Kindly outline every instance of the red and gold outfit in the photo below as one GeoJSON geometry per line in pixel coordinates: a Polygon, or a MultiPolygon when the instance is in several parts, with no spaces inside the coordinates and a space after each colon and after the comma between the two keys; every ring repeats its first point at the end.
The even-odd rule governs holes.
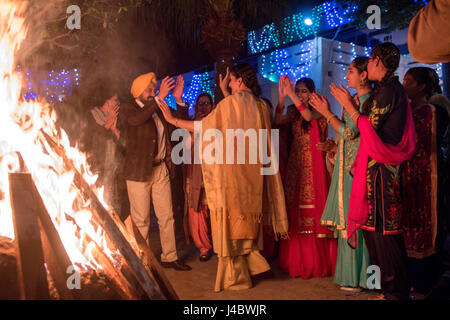
{"type": "Polygon", "coordinates": [[[291,147],[285,178],[285,190],[287,207],[289,218],[289,239],[281,240],[280,253],[280,266],[283,271],[288,272],[291,276],[304,278],[329,276],[334,273],[337,250],[337,240],[333,238],[333,232],[319,223],[325,205],[328,192],[329,184],[325,163],[325,154],[317,149],[316,145],[326,140],[328,135],[328,127],[325,118],[311,121],[305,125],[304,120],[294,106],[288,106],[288,113],[295,113],[295,120],[292,124],[293,141],[291,147]]]}
{"type": "Polygon", "coordinates": [[[424,105],[413,110],[413,117],[417,133],[417,142],[414,156],[404,164],[403,178],[404,206],[405,206],[404,227],[405,232],[404,236],[406,249],[409,257],[414,258],[424,258],[431,255],[435,252],[435,242],[437,230],[437,187],[438,183],[437,168],[436,131],[435,107],[431,105],[424,105]]]}

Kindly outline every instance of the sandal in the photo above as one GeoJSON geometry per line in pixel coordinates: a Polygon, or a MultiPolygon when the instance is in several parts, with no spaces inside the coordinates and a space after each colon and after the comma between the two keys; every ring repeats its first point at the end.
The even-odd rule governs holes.
{"type": "Polygon", "coordinates": [[[209,251],[200,255],[199,259],[201,262],[205,262],[209,260],[211,257],[211,252],[209,251]]]}

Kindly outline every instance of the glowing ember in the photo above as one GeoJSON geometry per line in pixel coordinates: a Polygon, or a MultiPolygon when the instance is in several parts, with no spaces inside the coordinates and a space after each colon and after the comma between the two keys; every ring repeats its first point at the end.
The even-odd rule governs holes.
{"type": "Polygon", "coordinates": [[[64,148],[68,158],[72,160],[76,168],[97,194],[103,204],[107,208],[103,200],[103,190],[96,190],[94,184],[97,177],[89,172],[85,156],[75,147],[71,147],[66,133],[61,129],[57,129],[55,125],[56,116],[47,102],[43,101],[34,101],[26,102],[21,97],[22,84],[13,67],[16,63],[14,57],[26,35],[26,28],[24,14],[27,2],[2,0],[0,4],[0,234],[14,239],[14,232],[9,191],[8,172],[19,172],[25,170],[24,165],[31,174],[47,209],[58,231],[72,263],[92,267],[96,265],[94,260],[89,258],[89,251],[93,243],[88,244],[84,253],[82,249],[83,234],[87,234],[112,260],[111,252],[105,245],[104,231],[92,220],[92,214],[89,210],[89,204],[81,196],[73,184],[74,173],[65,169],[61,158],[51,150],[42,135],[43,131],[64,148]],[[25,162],[21,163],[19,152],[25,162]]]}

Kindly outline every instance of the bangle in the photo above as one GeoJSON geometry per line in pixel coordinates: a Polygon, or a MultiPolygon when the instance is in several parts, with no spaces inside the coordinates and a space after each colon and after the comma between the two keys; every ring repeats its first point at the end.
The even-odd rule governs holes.
{"type": "Polygon", "coordinates": [[[327,118],[327,123],[330,124],[331,119],[335,117],[337,118],[338,117],[334,114],[331,115],[331,116],[327,118]]]}
{"type": "Polygon", "coordinates": [[[359,114],[359,111],[355,111],[351,116],[352,121],[353,119],[353,117],[357,114],[359,114]]]}
{"type": "Polygon", "coordinates": [[[305,104],[303,103],[302,103],[298,106],[295,107],[298,109],[299,113],[300,112],[304,111],[306,108],[305,104]]]}

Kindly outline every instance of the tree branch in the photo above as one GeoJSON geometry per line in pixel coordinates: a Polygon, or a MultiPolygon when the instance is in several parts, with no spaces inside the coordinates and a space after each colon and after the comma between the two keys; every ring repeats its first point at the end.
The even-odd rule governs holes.
{"type": "Polygon", "coordinates": [[[69,31],[63,34],[61,34],[52,38],[48,39],[44,39],[43,42],[54,42],[55,40],[63,38],[67,36],[71,33],[72,33],[73,30],[69,30],[69,31]]]}
{"type": "Polygon", "coordinates": [[[48,1],[48,2],[37,14],[33,14],[33,18],[36,20],[37,20],[45,13],[51,8],[55,6],[55,2],[57,2],[61,3],[67,0],[51,0],[53,1],[48,1]]]}
{"type": "Polygon", "coordinates": [[[73,45],[72,46],[68,45],[64,45],[59,43],[55,41],[52,42],[52,43],[57,46],[64,49],[71,50],[79,46],[79,44],[73,45]]]}

